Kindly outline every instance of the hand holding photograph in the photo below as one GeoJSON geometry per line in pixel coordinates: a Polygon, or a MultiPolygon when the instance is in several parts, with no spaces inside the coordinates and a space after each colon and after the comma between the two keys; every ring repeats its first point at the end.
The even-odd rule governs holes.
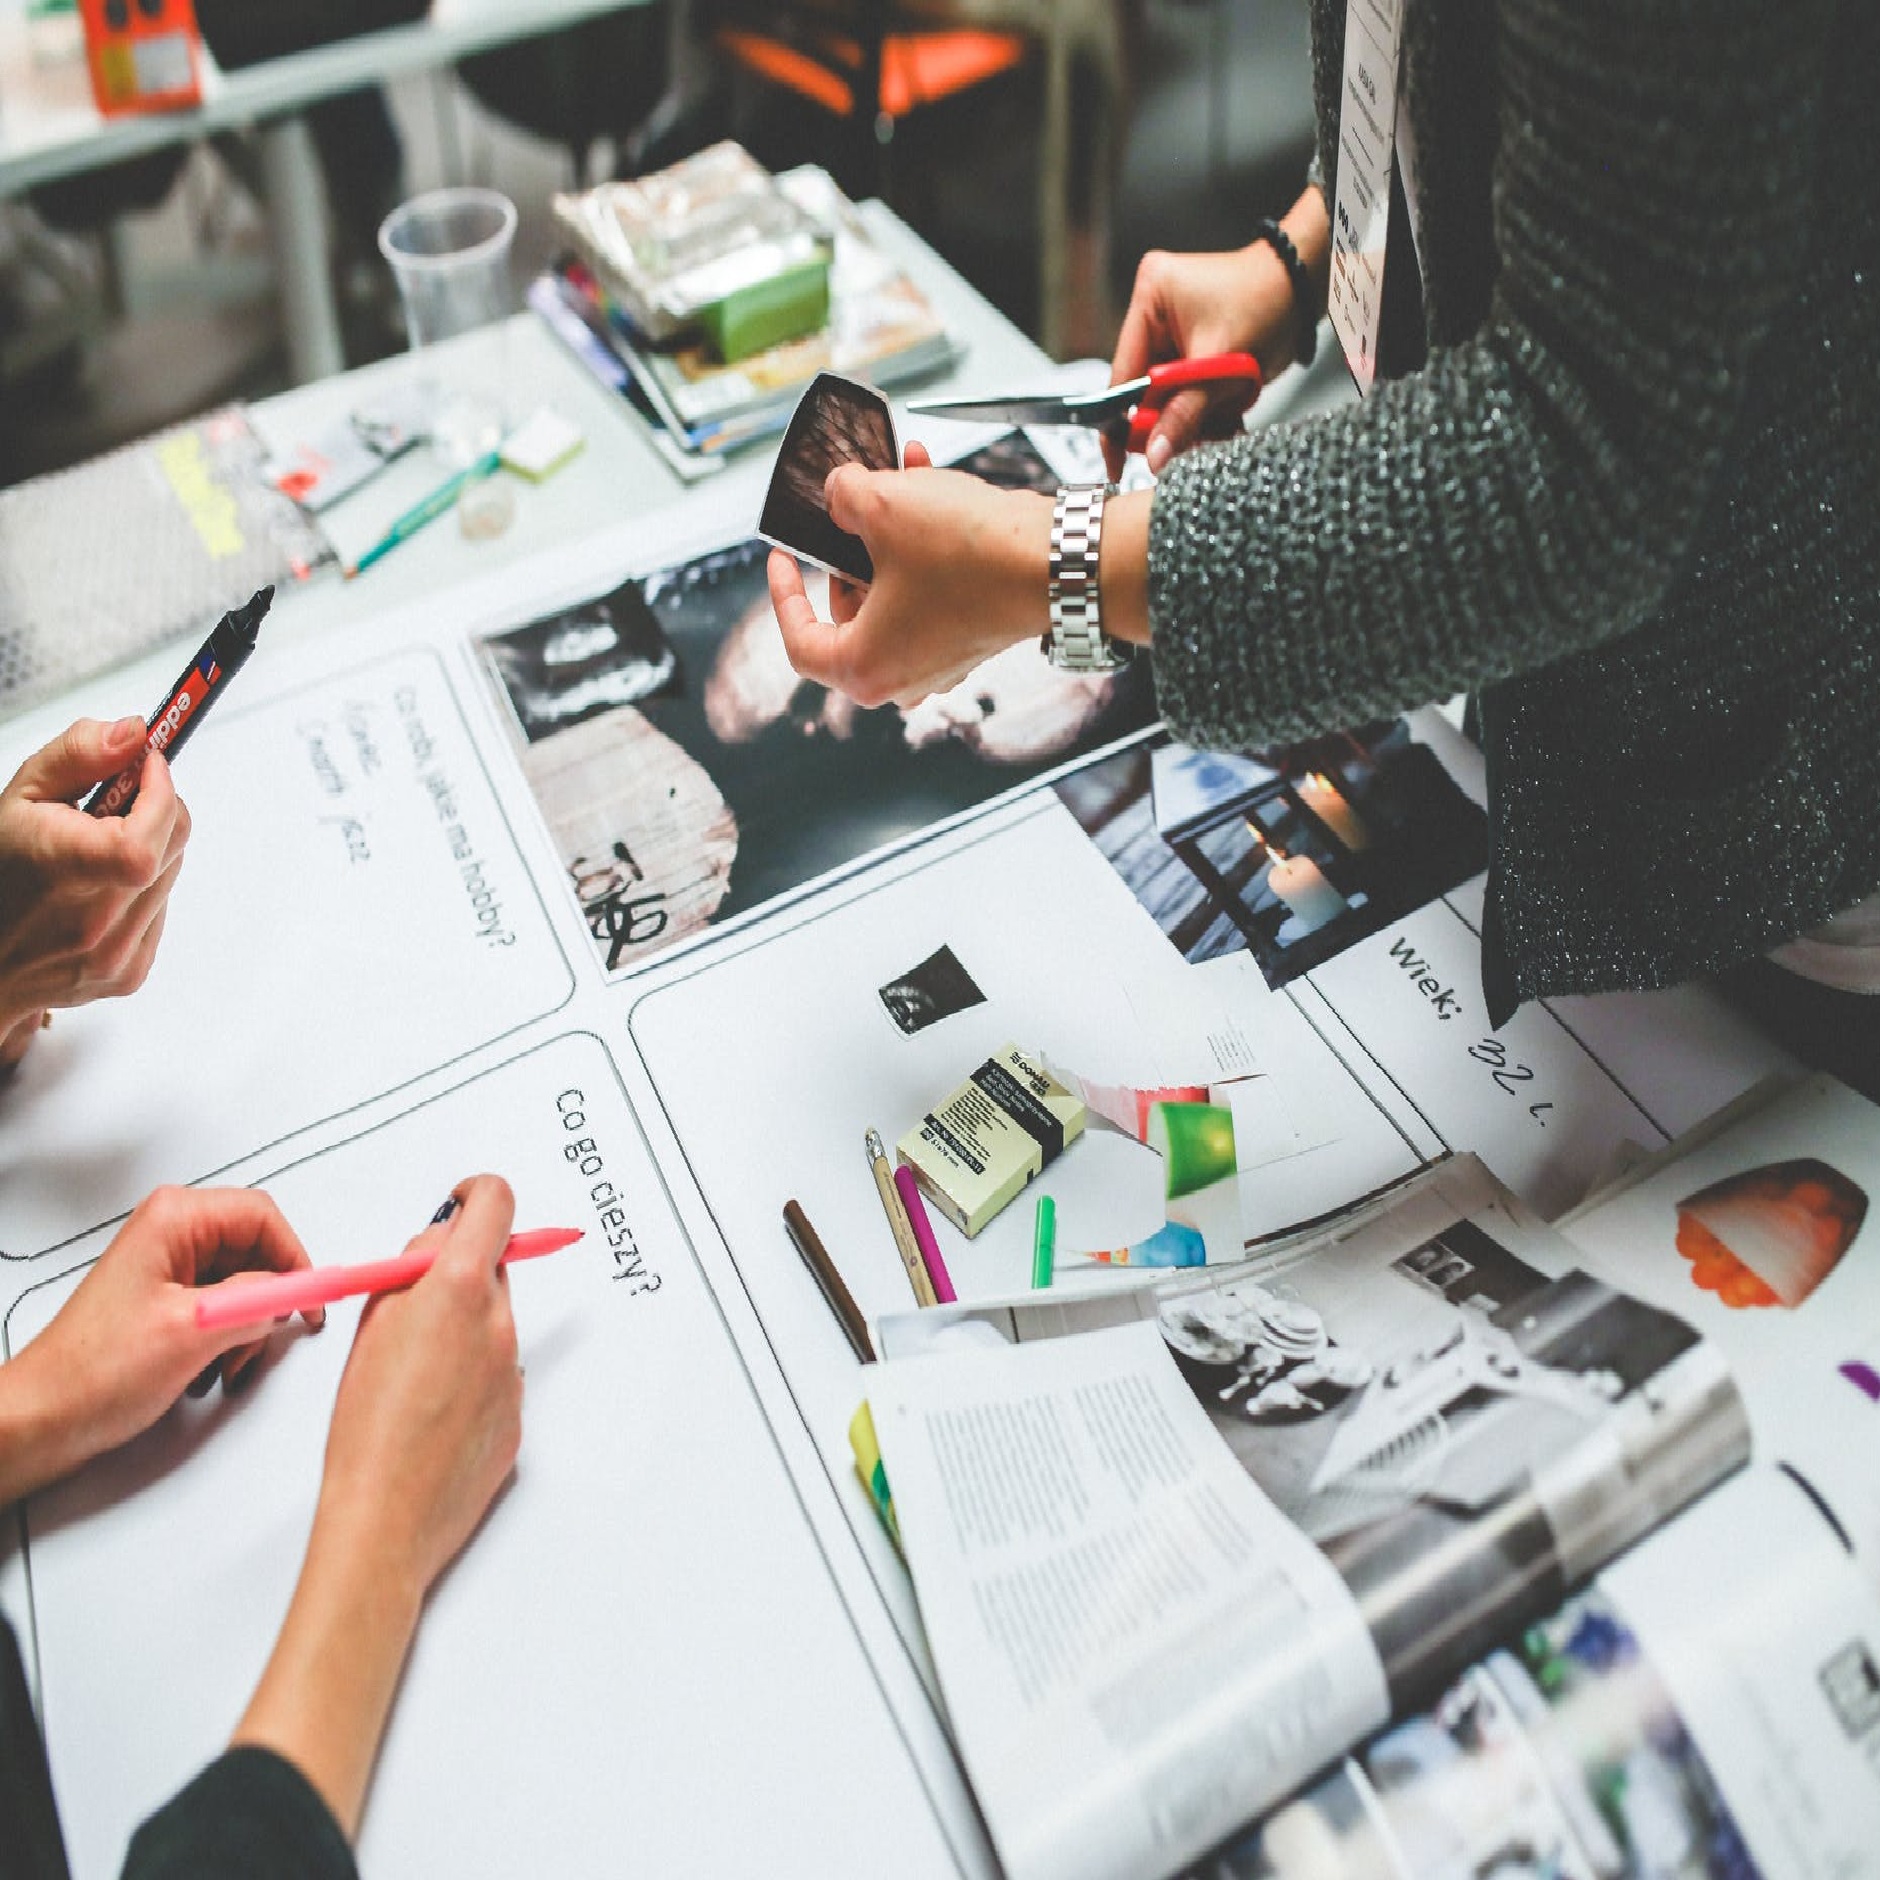
{"type": "Polygon", "coordinates": [[[821,373],[804,393],[788,425],[761,513],[758,532],[766,541],[861,586],[873,582],[873,564],[862,541],[836,526],[828,512],[824,486],[833,469],[852,462],[874,470],[898,469],[901,459],[888,400],[877,390],[831,373],[821,373]]]}

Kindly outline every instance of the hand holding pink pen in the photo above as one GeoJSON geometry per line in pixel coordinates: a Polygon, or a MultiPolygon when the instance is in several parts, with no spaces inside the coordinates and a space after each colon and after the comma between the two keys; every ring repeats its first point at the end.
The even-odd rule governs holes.
{"type": "MultiPolygon", "coordinates": [[[[279,1319],[358,1294],[398,1290],[416,1283],[434,1263],[436,1247],[413,1249],[397,1256],[373,1262],[313,1268],[288,1273],[238,1276],[202,1293],[196,1301],[195,1316],[198,1329],[221,1330],[279,1319]]],[[[568,1246],[584,1236],[580,1229],[551,1228],[526,1231],[509,1236],[500,1263],[543,1256],[568,1246]]]]}

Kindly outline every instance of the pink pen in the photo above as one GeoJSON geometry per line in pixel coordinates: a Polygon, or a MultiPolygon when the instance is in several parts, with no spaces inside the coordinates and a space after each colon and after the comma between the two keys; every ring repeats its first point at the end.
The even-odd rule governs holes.
{"type": "Polygon", "coordinates": [[[914,1237],[934,1290],[937,1304],[956,1303],[956,1294],[941,1254],[913,1171],[904,1164],[894,1169],[894,1183],[907,1212],[914,1237]]]}
{"type": "MultiPolygon", "coordinates": [[[[413,1284],[429,1270],[438,1249],[429,1247],[379,1261],[278,1274],[236,1276],[204,1291],[196,1300],[195,1317],[199,1329],[218,1330],[273,1321],[354,1295],[400,1289],[413,1284]]],[[[510,1237],[501,1258],[504,1263],[553,1253],[583,1238],[583,1229],[549,1228],[523,1231],[510,1237]]]]}

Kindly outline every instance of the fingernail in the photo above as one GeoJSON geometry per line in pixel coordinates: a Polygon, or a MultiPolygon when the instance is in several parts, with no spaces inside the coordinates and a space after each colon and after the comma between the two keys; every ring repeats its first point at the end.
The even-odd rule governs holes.
{"type": "Polygon", "coordinates": [[[141,719],[134,717],[125,717],[115,722],[106,730],[105,741],[107,748],[113,750],[130,749],[143,740],[146,734],[145,727],[141,719]]]}
{"type": "Polygon", "coordinates": [[[452,1192],[432,1216],[430,1224],[435,1225],[448,1221],[457,1211],[460,1205],[459,1197],[452,1192]]]}
{"type": "Polygon", "coordinates": [[[1158,433],[1151,439],[1145,454],[1145,459],[1151,473],[1159,475],[1172,455],[1172,447],[1166,435],[1158,433]]]}

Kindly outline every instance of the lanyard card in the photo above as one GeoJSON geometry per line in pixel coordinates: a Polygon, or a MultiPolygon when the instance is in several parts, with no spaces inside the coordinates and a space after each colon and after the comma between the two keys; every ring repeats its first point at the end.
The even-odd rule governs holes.
{"type": "Polygon", "coordinates": [[[1395,134],[1398,50],[1403,0],[1348,0],[1327,308],[1360,394],[1367,396],[1375,377],[1390,206],[1395,134]]]}

